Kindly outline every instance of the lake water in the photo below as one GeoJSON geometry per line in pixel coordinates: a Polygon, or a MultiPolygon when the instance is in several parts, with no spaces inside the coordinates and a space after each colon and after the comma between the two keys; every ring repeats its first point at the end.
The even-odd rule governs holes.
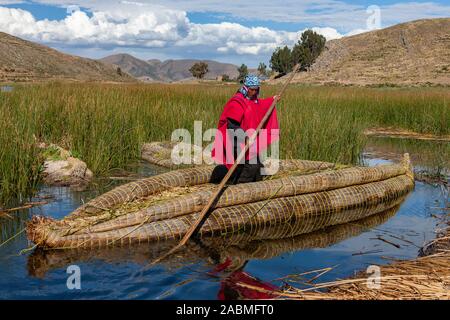
{"type": "MultiPolygon", "coordinates": [[[[220,252],[214,241],[202,243],[192,242],[175,256],[160,264],[150,267],[147,263],[175,244],[142,246],[129,249],[94,250],[89,252],[63,251],[44,253],[39,251],[19,252],[30,246],[23,232],[0,248],[0,299],[212,299],[241,296],[254,297],[252,292],[237,290],[233,281],[257,281],[266,285],[280,286],[286,283],[300,287],[298,274],[328,267],[334,267],[315,281],[323,282],[351,276],[373,264],[387,264],[390,258],[409,259],[417,257],[419,248],[428,241],[433,239],[438,217],[444,213],[439,209],[446,205],[448,195],[442,186],[416,182],[415,189],[408,195],[399,208],[382,214],[377,218],[331,228],[312,234],[277,240],[264,240],[244,239],[220,252]],[[71,265],[79,266],[81,274],[81,289],[69,290],[67,286],[68,275],[67,270],[71,265]]],[[[124,181],[111,181],[103,180],[91,191],[75,192],[67,188],[43,187],[38,194],[55,196],[48,204],[15,213],[13,219],[0,220],[0,241],[4,241],[22,230],[26,221],[35,213],[60,219],[84,202],[124,181]]],[[[420,152],[425,147],[374,139],[369,145],[365,160],[368,165],[385,162],[404,151],[411,151],[416,170],[433,169],[435,164],[420,160],[420,152]]],[[[131,170],[140,176],[147,176],[162,172],[162,169],[143,163],[131,170]]]]}

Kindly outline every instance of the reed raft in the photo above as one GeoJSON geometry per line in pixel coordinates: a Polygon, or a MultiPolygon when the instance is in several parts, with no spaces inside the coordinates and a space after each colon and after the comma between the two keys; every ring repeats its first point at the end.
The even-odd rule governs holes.
{"type": "MultiPolygon", "coordinates": [[[[390,209],[397,199],[404,197],[415,185],[409,157],[406,153],[401,163],[371,167],[354,167],[337,170],[333,164],[298,160],[284,161],[278,174],[260,182],[228,186],[217,201],[208,217],[198,231],[198,237],[228,237],[245,232],[259,231],[279,225],[287,226],[298,235],[361,219],[374,214],[373,208],[378,206],[378,212],[390,209]]],[[[217,186],[208,183],[212,170],[212,166],[202,166],[173,171],[134,182],[121,186],[87,203],[60,221],[45,217],[34,216],[27,227],[28,238],[40,247],[47,248],[101,248],[181,239],[197,218],[199,213],[217,186]]],[[[277,238],[276,234],[268,232],[267,238],[277,238]]]]}
{"type": "MultiPolygon", "coordinates": [[[[240,268],[249,260],[256,259],[270,259],[291,252],[308,249],[328,247],[351,237],[357,236],[362,233],[384,223],[396,214],[399,206],[395,203],[401,203],[404,198],[399,198],[385,206],[393,208],[380,212],[382,206],[378,205],[371,208],[372,213],[369,217],[348,223],[332,226],[306,234],[298,234],[286,225],[278,225],[261,229],[255,229],[229,236],[224,242],[222,238],[212,237],[206,237],[187,242],[175,255],[170,256],[162,262],[167,269],[175,269],[186,265],[200,263],[212,268],[230,258],[232,262],[225,272],[231,272],[240,268]]],[[[138,245],[123,247],[93,248],[76,248],[65,250],[39,249],[34,251],[28,258],[28,271],[30,275],[37,277],[44,277],[47,272],[73,264],[83,263],[99,259],[108,263],[131,262],[145,266],[149,262],[159,257],[178,243],[174,240],[162,242],[158,242],[143,246],[138,245]]]]}

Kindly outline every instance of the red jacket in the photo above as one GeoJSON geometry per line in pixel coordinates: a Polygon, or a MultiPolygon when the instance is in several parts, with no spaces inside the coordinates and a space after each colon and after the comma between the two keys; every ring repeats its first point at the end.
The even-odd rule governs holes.
{"type": "MultiPolygon", "coordinates": [[[[273,101],[273,97],[265,99],[260,99],[250,100],[244,97],[242,93],[238,92],[227,102],[221,115],[219,121],[216,135],[212,152],[212,156],[217,164],[224,164],[229,168],[233,165],[234,161],[233,153],[232,140],[230,136],[227,132],[227,118],[240,122],[240,126],[247,134],[250,137],[265,115],[273,101]]],[[[263,128],[267,130],[261,132],[253,146],[251,146],[249,152],[246,157],[247,160],[251,159],[269,146],[273,142],[279,139],[279,126],[277,118],[276,109],[274,110],[263,128]]],[[[242,144],[241,148],[245,147],[242,144]]]]}

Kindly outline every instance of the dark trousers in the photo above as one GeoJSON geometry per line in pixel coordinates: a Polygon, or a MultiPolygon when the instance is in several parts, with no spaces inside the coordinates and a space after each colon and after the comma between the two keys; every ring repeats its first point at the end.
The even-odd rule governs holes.
{"type": "MultiPolygon", "coordinates": [[[[263,167],[258,158],[258,163],[254,164],[249,164],[247,163],[243,164],[239,164],[234,172],[228,181],[228,184],[234,184],[254,182],[260,181],[262,180],[261,169],[263,167]]],[[[214,169],[210,179],[210,183],[214,183],[219,184],[223,179],[228,172],[227,166],[223,165],[217,165],[214,169]]]]}

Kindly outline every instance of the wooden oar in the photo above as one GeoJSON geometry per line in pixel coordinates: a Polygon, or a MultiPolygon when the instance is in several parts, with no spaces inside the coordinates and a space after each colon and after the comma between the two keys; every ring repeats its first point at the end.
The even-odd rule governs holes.
{"type": "MultiPolygon", "coordinates": [[[[201,212],[198,218],[195,222],[187,232],[179,243],[173,248],[165,254],[155,260],[151,263],[152,265],[157,263],[172,254],[185,245],[195,231],[199,226],[211,208],[216,199],[222,191],[224,187],[236,169],[238,165],[243,159],[246,153],[250,147],[255,141],[262,128],[266,123],[271,115],[277,103],[278,99],[274,99],[270,107],[254,132],[245,145],[244,149],[240,153],[234,163],[220,183],[217,189],[201,212]]],[[[282,95],[293,78],[300,66],[298,63],[293,69],[291,74],[282,88],[279,93],[278,96],[282,95]]]]}

